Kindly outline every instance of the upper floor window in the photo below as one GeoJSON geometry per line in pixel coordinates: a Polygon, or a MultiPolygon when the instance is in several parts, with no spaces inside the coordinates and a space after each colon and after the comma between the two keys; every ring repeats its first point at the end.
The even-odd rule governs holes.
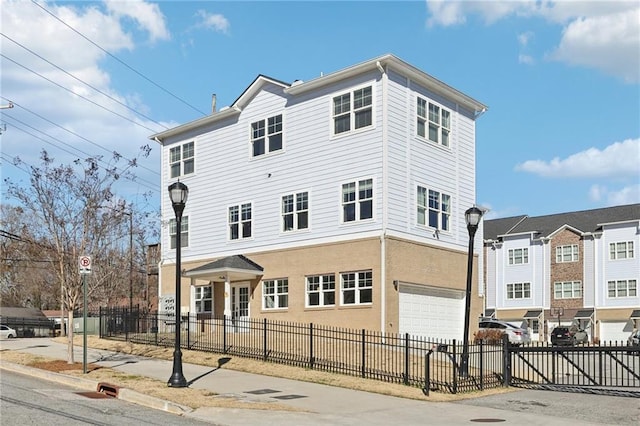
{"type": "Polygon", "coordinates": [[[280,309],[288,307],[288,278],[281,278],[279,279],[267,280],[263,281],[263,309],[280,309]]]}
{"type": "Polygon", "coordinates": [[[508,261],[509,265],[521,264],[525,264],[529,263],[528,252],[528,248],[522,248],[518,249],[512,249],[508,250],[508,255],[509,259],[508,261]]]}
{"type": "Polygon", "coordinates": [[[251,124],[251,132],[252,154],[254,157],[262,155],[282,149],[283,133],[283,125],[282,114],[267,118],[269,119],[257,121],[251,124]]]}
{"type": "Polygon", "coordinates": [[[355,182],[350,182],[342,185],[342,200],[343,222],[349,222],[373,218],[373,179],[366,179],[355,182]]]}
{"type": "Polygon", "coordinates": [[[450,227],[451,205],[451,196],[434,190],[428,190],[424,187],[418,186],[417,195],[417,220],[419,225],[427,225],[434,228],[447,231],[450,227]]]}
{"type": "Polygon", "coordinates": [[[612,298],[635,297],[638,295],[637,290],[637,282],[634,278],[630,280],[614,280],[608,281],[608,297],[612,298]]]}
{"type": "Polygon", "coordinates": [[[341,273],[341,304],[344,305],[371,304],[372,300],[372,271],[367,271],[341,273]]]}
{"type": "Polygon", "coordinates": [[[556,247],[556,263],[573,262],[577,262],[579,259],[579,250],[578,245],[565,245],[556,247]]]}
{"type": "Polygon", "coordinates": [[[366,127],[371,126],[373,122],[372,95],[372,86],[368,86],[337,96],[333,97],[333,114],[334,134],[338,134],[366,127]]]}
{"type": "Polygon", "coordinates": [[[610,260],[617,260],[621,259],[634,258],[634,248],[633,241],[629,241],[625,242],[617,242],[609,244],[609,250],[610,260]]]}
{"type": "Polygon", "coordinates": [[[229,240],[235,240],[249,238],[252,236],[252,203],[246,203],[244,204],[230,206],[228,211],[229,240]]]}
{"type": "Polygon", "coordinates": [[[557,299],[582,298],[582,283],[579,281],[568,281],[566,282],[554,282],[554,298],[557,299]]]}
{"type": "Polygon", "coordinates": [[[511,283],[507,284],[507,293],[506,295],[507,299],[527,299],[531,297],[531,284],[527,282],[525,283],[511,283]]]}
{"type": "Polygon", "coordinates": [[[331,306],[335,305],[335,274],[328,274],[326,275],[315,275],[306,277],[307,307],[319,306],[331,306]]]}
{"type": "Polygon", "coordinates": [[[282,198],[282,216],[283,232],[303,229],[307,229],[309,225],[309,201],[308,192],[301,192],[299,193],[284,195],[282,198]]]}
{"type": "MultiPolygon", "coordinates": [[[[184,215],[181,219],[181,233],[180,235],[181,247],[187,247],[188,245],[189,217],[184,215]]],[[[177,221],[174,219],[170,219],[169,224],[170,246],[171,249],[176,249],[177,235],[177,221]]]]}
{"type": "Polygon", "coordinates": [[[449,111],[422,98],[417,97],[417,134],[443,146],[448,147],[450,144],[451,120],[450,111],[449,111]]]}
{"type": "Polygon", "coordinates": [[[195,308],[197,313],[212,312],[212,288],[209,284],[208,286],[199,286],[194,288],[195,292],[194,298],[195,302],[195,308]]]}
{"type": "Polygon", "coordinates": [[[173,178],[189,174],[194,173],[194,142],[190,142],[171,148],[169,157],[170,177],[173,178]]]}

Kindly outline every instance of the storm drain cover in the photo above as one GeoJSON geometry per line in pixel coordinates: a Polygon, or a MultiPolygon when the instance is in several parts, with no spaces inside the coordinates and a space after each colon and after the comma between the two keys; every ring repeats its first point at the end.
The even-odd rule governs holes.
{"type": "Polygon", "coordinates": [[[303,398],[307,398],[305,397],[307,396],[291,394],[293,395],[288,395],[274,396],[273,398],[279,399],[282,400],[289,400],[303,398]]]}
{"type": "Polygon", "coordinates": [[[259,390],[248,391],[244,392],[246,393],[258,395],[262,395],[266,394],[277,393],[281,392],[281,391],[270,389],[257,389],[259,390]]]}
{"type": "Polygon", "coordinates": [[[105,393],[93,391],[88,391],[90,392],[76,392],[77,395],[83,396],[92,399],[102,399],[113,398],[105,393]]]}

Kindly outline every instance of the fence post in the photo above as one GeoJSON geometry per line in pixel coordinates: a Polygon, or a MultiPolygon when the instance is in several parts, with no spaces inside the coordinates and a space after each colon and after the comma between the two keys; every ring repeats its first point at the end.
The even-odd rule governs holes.
{"type": "Polygon", "coordinates": [[[430,388],[430,358],[433,352],[432,348],[426,353],[425,358],[425,382],[424,386],[422,390],[424,395],[429,396],[430,388]]]}
{"type": "Polygon", "coordinates": [[[187,349],[190,349],[191,347],[190,339],[191,333],[190,334],[191,322],[191,314],[189,311],[187,314],[187,340],[186,338],[187,344],[187,349]]]}
{"type": "Polygon", "coordinates": [[[409,341],[409,337],[410,339],[409,333],[405,333],[405,338],[404,359],[404,374],[403,383],[408,386],[409,380],[409,347],[410,349],[409,341]]]}
{"type": "Polygon", "coordinates": [[[452,361],[453,365],[453,387],[452,392],[453,394],[457,394],[458,390],[458,375],[459,365],[457,357],[457,342],[455,338],[453,341],[452,361]]]}
{"type": "Polygon", "coordinates": [[[480,391],[484,390],[484,349],[483,342],[484,341],[480,340],[479,343],[480,361],[479,359],[480,380],[480,391]]]}
{"type": "Polygon", "coordinates": [[[361,354],[361,375],[364,379],[365,375],[365,355],[366,357],[365,350],[365,329],[362,329],[361,334],[362,349],[361,354]]]}
{"type": "Polygon", "coordinates": [[[315,359],[314,354],[314,348],[313,323],[309,323],[310,331],[309,329],[310,342],[309,347],[310,357],[309,361],[310,369],[314,368],[315,359]]]}
{"type": "Polygon", "coordinates": [[[509,339],[507,334],[505,333],[502,337],[503,361],[503,366],[504,386],[510,387],[511,382],[511,355],[509,345],[509,339]]]}
{"type": "MultiPolygon", "coordinates": [[[[102,340],[103,337],[102,324],[102,306],[100,306],[99,309],[99,336],[102,340]]],[[[54,326],[54,338],[55,336],[55,324],[54,326]]]]}
{"type": "Polygon", "coordinates": [[[268,357],[267,338],[267,319],[263,317],[263,360],[266,361],[268,357]]]}
{"type": "Polygon", "coordinates": [[[222,329],[223,335],[223,353],[227,354],[227,331],[226,333],[227,327],[226,323],[227,319],[227,315],[223,315],[223,331],[222,329]]]}

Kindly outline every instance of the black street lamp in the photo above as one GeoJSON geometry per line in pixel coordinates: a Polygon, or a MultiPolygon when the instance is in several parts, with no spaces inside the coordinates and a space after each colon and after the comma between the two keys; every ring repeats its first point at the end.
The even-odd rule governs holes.
{"type": "Polygon", "coordinates": [[[172,184],[168,187],[170,197],[175,214],[177,231],[176,232],[176,268],[175,297],[175,345],[173,357],[173,371],[168,383],[168,387],[187,387],[188,385],[183,373],[182,362],[182,356],[180,340],[181,320],[181,288],[180,284],[181,280],[181,221],[188,194],[188,187],[179,181],[172,184]]]}
{"type": "Polygon", "coordinates": [[[471,301],[472,279],[473,261],[474,239],[480,220],[483,214],[481,210],[474,206],[465,211],[465,218],[469,235],[469,240],[466,289],[465,306],[465,317],[463,341],[463,349],[459,375],[462,377],[468,377],[469,347],[469,326],[471,301]]]}

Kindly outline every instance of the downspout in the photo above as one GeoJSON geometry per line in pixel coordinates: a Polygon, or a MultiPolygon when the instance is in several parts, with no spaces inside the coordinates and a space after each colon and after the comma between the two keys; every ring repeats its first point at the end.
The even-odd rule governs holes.
{"type": "Polygon", "coordinates": [[[386,232],[388,224],[388,144],[388,109],[387,105],[388,95],[387,91],[388,77],[384,68],[378,60],[376,65],[382,76],[382,140],[383,154],[382,187],[382,231],[380,237],[380,285],[381,289],[380,304],[380,329],[382,333],[385,333],[387,321],[386,316],[386,292],[387,288],[386,284],[387,280],[386,261],[386,232]]]}

